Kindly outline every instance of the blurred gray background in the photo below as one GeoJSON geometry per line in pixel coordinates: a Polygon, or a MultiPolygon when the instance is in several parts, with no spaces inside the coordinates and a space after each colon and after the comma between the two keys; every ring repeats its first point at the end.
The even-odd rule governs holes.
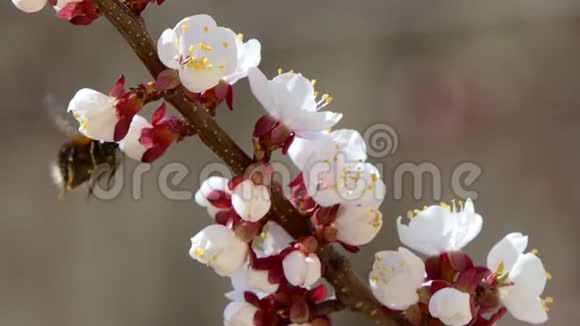
{"type": "MultiPolygon", "coordinates": [[[[480,192],[475,207],[484,217],[484,230],[467,248],[482,264],[490,247],[508,232],[520,231],[531,235],[530,247],[538,248],[547,268],[554,276],[545,293],[555,298],[548,325],[574,325],[580,317],[578,269],[579,187],[580,85],[580,4],[574,0],[398,1],[247,1],[215,0],[189,1],[169,0],[161,7],[151,6],[145,13],[153,38],[185,16],[200,13],[212,14],[220,24],[261,40],[264,47],[262,69],[272,76],[277,67],[292,68],[318,80],[317,88],[336,97],[330,108],[346,114],[339,126],[362,130],[380,121],[396,128],[400,143],[396,152],[373,161],[386,164],[386,182],[390,191],[383,206],[385,225],[377,240],[352,259],[357,273],[366,279],[374,252],[399,246],[394,226],[396,216],[433,201],[430,190],[415,201],[410,181],[405,184],[403,200],[394,200],[391,169],[401,162],[433,162],[442,172],[445,200],[453,197],[449,175],[460,162],[474,161],[484,172],[471,188],[480,192]]],[[[226,300],[222,294],[230,289],[230,283],[188,257],[189,238],[211,220],[193,201],[170,201],[163,196],[157,184],[159,166],[173,161],[189,165],[192,174],[174,189],[197,189],[199,170],[217,159],[195,138],[174,146],[145,177],[142,199],[133,201],[128,181],[121,195],[112,201],[88,200],[84,189],[58,200],[47,169],[65,137],[52,123],[43,99],[52,94],[63,110],[75,91],[86,86],[106,92],[121,72],[126,75],[129,86],[149,79],[144,69],[113,28],[103,19],[88,27],[75,27],[54,18],[51,7],[36,15],[22,14],[8,0],[0,4],[0,33],[3,43],[0,65],[3,108],[0,112],[0,135],[4,149],[0,159],[0,259],[0,324],[14,326],[119,325],[219,325],[226,300]]],[[[245,80],[236,85],[236,111],[219,110],[218,120],[247,150],[254,121],[262,113],[245,80]]],[[[336,325],[371,325],[366,319],[347,313],[335,316],[336,325]]],[[[500,325],[521,325],[505,318],[500,325]]],[[[126,162],[128,172],[135,167],[134,162],[126,162]]]]}

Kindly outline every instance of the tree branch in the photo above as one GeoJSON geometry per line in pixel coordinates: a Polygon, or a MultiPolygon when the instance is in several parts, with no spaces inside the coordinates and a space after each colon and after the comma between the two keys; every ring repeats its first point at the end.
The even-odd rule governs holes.
{"type": "MultiPolygon", "coordinates": [[[[353,311],[365,314],[375,321],[377,325],[406,325],[407,323],[401,315],[387,315],[383,313],[381,305],[352,271],[349,261],[328,244],[320,248],[318,253],[324,263],[325,269],[324,277],[334,286],[339,303],[336,307],[343,305],[353,311]]],[[[194,104],[187,99],[181,86],[164,96],[191,124],[197,128],[198,134],[203,143],[229,166],[235,173],[241,175],[252,162],[251,158],[244,152],[204,109],[194,104]]],[[[158,58],[155,44],[146,29],[143,19],[118,0],[94,0],[97,6],[108,20],[113,24],[137,55],[154,78],[166,68],[158,58]]],[[[272,199],[273,203],[270,217],[277,222],[296,238],[311,234],[312,226],[308,217],[298,212],[286,198],[278,191],[273,189],[272,199]]]]}

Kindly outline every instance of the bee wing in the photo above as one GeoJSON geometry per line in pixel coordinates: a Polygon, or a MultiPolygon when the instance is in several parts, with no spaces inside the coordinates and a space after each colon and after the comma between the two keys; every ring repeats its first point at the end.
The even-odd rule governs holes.
{"type": "Polygon", "coordinates": [[[77,130],[77,126],[78,124],[71,115],[66,112],[66,105],[63,105],[57,101],[55,94],[47,94],[44,99],[43,102],[51,119],[56,127],[67,136],[71,137],[79,134],[77,130]]]}

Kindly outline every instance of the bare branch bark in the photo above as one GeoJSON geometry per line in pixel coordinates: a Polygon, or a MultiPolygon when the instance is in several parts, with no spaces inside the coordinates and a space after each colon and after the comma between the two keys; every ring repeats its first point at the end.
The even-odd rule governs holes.
{"type": "MultiPolygon", "coordinates": [[[[375,299],[368,289],[353,272],[348,259],[339,253],[331,245],[325,245],[320,248],[318,253],[325,265],[325,271],[324,276],[335,288],[338,301],[332,305],[334,311],[347,308],[355,312],[365,314],[379,325],[407,325],[406,320],[400,315],[388,315],[383,313],[381,304],[375,299]]],[[[252,159],[243,151],[203,108],[195,105],[187,99],[181,86],[164,97],[197,129],[200,138],[204,144],[229,166],[237,174],[243,174],[248,166],[252,163],[252,159]]],[[[143,19],[135,14],[125,5],[118,0],[93,0],[105,16],[116,28],[124,38],[154,78],[166,68],[158,58],[155,44],[146,29],[143,19]]],[[[300,214],[281,193],[274,191],[271,218],[280,224],[293,236],[297,238],[310,234],[312,227],[308,216],[300,214]]]]}

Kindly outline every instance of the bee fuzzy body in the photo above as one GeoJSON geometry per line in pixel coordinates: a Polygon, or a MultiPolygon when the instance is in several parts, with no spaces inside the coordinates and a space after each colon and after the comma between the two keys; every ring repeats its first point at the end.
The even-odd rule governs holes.
{"type": "Polygon", "coordinates": [[[52,167],[52,177],[63,193],[73,189],[89,181],[89,190],[91,193],[95,183],[107,173],[100,173],[94,177],[97,168],[104,165],[107,169],[109,182],[111,180],[119,164],[118,155],[118,145],[115,143],[97,141],[81,135],[76,135],[62,145],[58,154],[57,161],[52,167]]]}

